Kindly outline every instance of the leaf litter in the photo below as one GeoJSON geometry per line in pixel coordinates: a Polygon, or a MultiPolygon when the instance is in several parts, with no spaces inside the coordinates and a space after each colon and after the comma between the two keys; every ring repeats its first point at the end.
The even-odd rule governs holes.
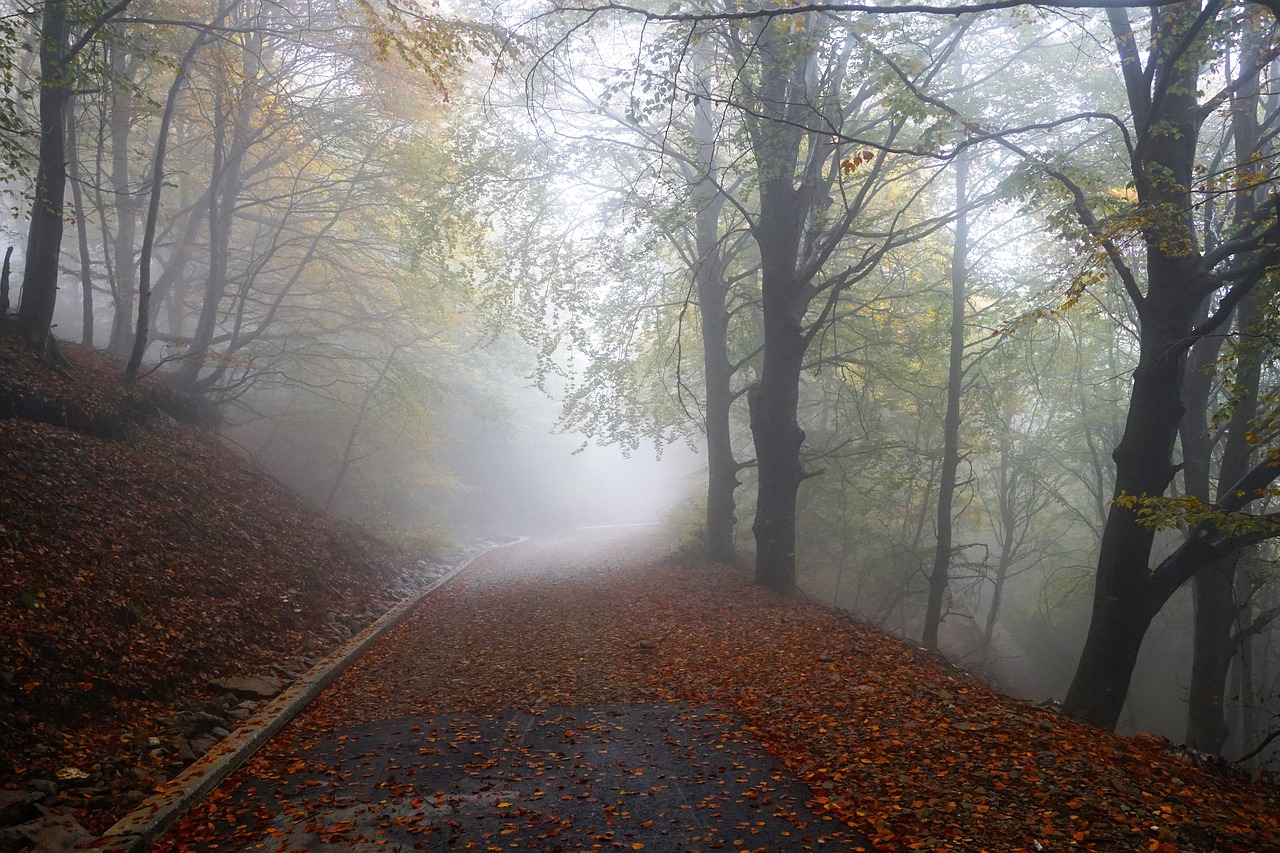
{"type": "MultiPolygon", "coordinates": [[[[276,812],[295,808],[322,841],[377,847],[393,838],[350,816],[351,808],[380,812],[385,825],[414,825],[425,838],[451,821],[447,792],[411,780],[445,752],[473,753],[473,770],[522,782],[539,769],[509,770],[523,748],[487,753],[482,731],[525,716],[558,726],[564,749],[595,746],[607,721],[588,709],[669,706],[700,720],[718,717],[716,738],[759,743],[808,786],[806,808],[827,823],[818,826],[773,804],[772,815],[797,821],[796,836],[780,845],[752,845],[751,827],[714,838],[724,848],[801,850],[830,837],[829,849],[893,851],[1258,851],[1280,849],[1280,793],[1272,783],[1253,782],[1188,761],[1160,737],[1117,737],[998,693],[962,673],[951,671],[900,640],[814,604],[774,597],[727,569],[678,560],[635,558],[623,547],[590,549],[571,565],[557,561],[554,547],[530,543],[492,555],[418,608],[225,787],[193,811],[159,849],[292,849],[276,812]],[[361,727],[388,726],[417,745],[412,761],[365,771],[374,788],[346,785],[356,770],[322,758],[334,743],[349,744],[361,727]],[[282,791],[317,783],[332,787],[327,806],[292,804],[282,791]],[[237,788],[273,788],[270,802],[236,794],[237,788]],[[423,736],[421,720],[451,721],[423,736]]],[[[509,829],[473,836],[459,850],[551,849],[564,827],[515,783],[483,806],[488,813],[512,818],[509,829]],[[523,820],[551,820],[537,844],[513,828],[523,820]]],[[[591,788],[585,774],[579,791],[558,792],[561,797],[596,797],[607,832],[586,849],[655,849],[656,825],[591,788]]],[[[361,762],[373,761],[376,750],[355,754],[361,762]]]]}

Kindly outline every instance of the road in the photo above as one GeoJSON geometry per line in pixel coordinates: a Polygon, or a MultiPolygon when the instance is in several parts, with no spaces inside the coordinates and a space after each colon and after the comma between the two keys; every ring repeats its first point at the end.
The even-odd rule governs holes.
{"type": "Polygon", "coordinates": [[[508,850],[783,851],[872,849],[840,823],[809,808],[812,793],[750,734],[732,707],[672,679],[696,649],[697,625],[673,626],[658,622],[659,598],[679,596],[679,569],[663,556],[668,546],[654,528],[589,529],[556,539],[531,540],[485,555],[387,635],[336,684],[157,845],[158,850],[508,850]],[[679,634],[689,650],[669,638],[679,634]]]}

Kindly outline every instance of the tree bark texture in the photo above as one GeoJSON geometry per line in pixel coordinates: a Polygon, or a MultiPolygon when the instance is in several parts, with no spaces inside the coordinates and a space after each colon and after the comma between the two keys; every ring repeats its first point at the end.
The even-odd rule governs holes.
{"type": "Polygon", "coordinates": [[[37,171],[26,250],[18,326],[26,340],[38,350],[46,351],[50,343],[50,331],[57,300],[59,262],[64,225],[64,200],[66,180],[65,127],[67,104],[71,94],[69,74],[64,55],[67,32],[67,0],[46,0],[42,12],[39,55],[41,83],[38,101],[41,127],[37,171]]]}

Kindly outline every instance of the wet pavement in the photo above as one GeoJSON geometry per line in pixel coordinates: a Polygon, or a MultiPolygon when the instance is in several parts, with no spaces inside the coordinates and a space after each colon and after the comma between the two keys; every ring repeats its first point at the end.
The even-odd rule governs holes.
{"type": "Polygon", "coordinates": [[[461,714],[391,721],[335,731],[314,750],[296,755],[295,773],[288,779],[241,780],[232,811],[258,814],[258,826],[229,827],[229,837],[207,836],[197,848],[259,850],[384,849],[395,850],[643,850],[650,851],[847,849],[834,822],[807,812],[809,791],[725,716],[677,706],[558,708],[536,715],[520,712],[481,716],[461,714]]]}
{"type": "MultiPolygon", "coordinates": [[[[367,707],[347,717],[330,707],[321,715],[303,715],[218,790],[158,846],[167,850],[371,851],[534,850],[756,851],[871,850],[871,845],[843,824],[808,807],[813,793],[747,732],[731,708],[672,702],[604,702],[582,707],[530,704],[518,710],[459,711],[455,709],[405,714],[403,705],[388,700],[384,719],[367,707]]],[[[525,553],[538,548],[539,562],[563,574],[569,563],[584,560],[582,541],[561,548],[530,544],[525,553]]],[[[469,598],[461,593],[452,605],[465,609],[469,598]]],[[[394,658],[401,668],[413,657],[403,654],[394,658]]],[[[396,680],[397,673],[380,671],[377,678],[396,680]]],[[[360,688],[347,683],[348,695],[360,688]]]]}

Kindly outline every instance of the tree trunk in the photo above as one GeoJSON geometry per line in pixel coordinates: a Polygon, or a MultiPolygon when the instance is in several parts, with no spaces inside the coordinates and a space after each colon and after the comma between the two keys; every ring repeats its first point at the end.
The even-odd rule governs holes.
{"type": "MultiPolygon", "coordinates": [[[[1206,753],[1221,754],[1229,734],[1225,704],[1230,665],[1240,648],[1231,636],[1240,613],[1235,584],[1241,554],[1236,554],[1204,568],[1193,577],[1194,609],[1193,662],[1188,697],[1187,744],[1206,753]]],[[[1218,476],[1218,500],[1249,469],[1255,450],[1248,436],[1258,410],[1262,354],[1254,326],[1259,312],[1257,293],[1251,293],[1241,302],[1236,321],[1239,342],[1236,357],[1235,392],[1238,396],[1225,429],[1226,439],[1218,476]]],[[[1259,74],[1255,71],[1232,96],[1232,129],[1236,162],[1249,162],[1261,141],[1256,105],[1260,94],[1259,74]]],[[[1243,228],[1256,213],[1257,198],[1255,189],[1246,186],[1235,193],[1234,225],[1243,228]]],[[[1243,68],[1261,51],[1262,39],[1255,22],[1241,44],[1240,57],[1243,68]]],[[[1207,415],[1201,415],[1207,439],[1200,450],[1208,466],[1207,415]]]]}
{"type": "Polygon", "coordinates": [[[38,163],[27,243],[18,326],[25,339],[42,353],[50,348],[50,332],[57,301],[59,263],[64,224],[64,199],[66,179],[65,146],[65,126],[67,103],[71,93],[64,53],[65,49],[68,11],[66,0],[47,0],[43,5],[39,50],[41,82],[39,100],[41,131],[38,153],[38,163]]]}
{"type": "Polygon", "coordinates": [[[1004,587],[1017,550],[1018,522],[1015,504],[1021,474],[1012,459],[1011,441],[1007,435],[1001,438],[998,473],[1000,527],[1003,533],[992,592],[992,596],[984,627],[984,643],[990,653],[1004,587]]]}
{"type": "Polygon", "coordinates": [[[737,520],[735,514],[735,492],[740,483],[737,477],[738,466],[732,450],[730,410],[733,398],[731,387],[732,368],[726,353],[728,314],[724,309],[723,289],[712,286],[720,295],[720,303],[709,305],[699,286],[704,354],[704,369],[706,386],[705,423],[708,460],[708,477],[706,535],[707,558],[715,562],[732,564],[735,556],[734,533],[737,520]]]}
{"type": "MultiPolygon", "coordinates": [[[[186,75],[196,54],[209,38],[206,32],[196,36],[180,61],[169,89],[156,140],[153,161],[147,214],[144,225],[144,234],[139,257],[137,324],[133,338],[133,343],[125,373],[126,382],[135,381],[148,344],[151,315],[151,267],[171,124],[179,94],[186,80],[186,75]]],[[[212,22],[218,26],[239,0],[232,0],[212,22]]]]}
{"type": "MultiPolygon", "coordinates": [[[[1259,674],[1257,669],[1258,657],[1264,662],[1270,660],[1266,654],[1256,655],[1255,636],[1251,629],[1254,604],[1251,588],[1247,578],[1241,577],[1241,587],[1250,591],[1243,602],[1239,656],[1236,660],[1234,690],[1240,705],[1236,755],[1243,755],[1254,749],[1263,733],[1259,726],[1259,710],[1256,704],[1256,685],[1269,683],[1265,672],[1259,674]]],[[[1238,568],[1238,575],[1244,575],[1244,571],[1238,568]]]]}
{"type": "MultiPolygon", "coordinates": [[[[703,97],[696,103],[693,131],[699,173],[691,195],[695,210],[695,239],[698,256],[694,276],[697,291],[703,351],[705,390],[705,426],[708,472],[706,523],[706,556],[711,561],[729,564],[734,562],[735,492],[740,483],[737,478],[738,465],[734,457],[731,438],[732,378],[734,371],[728,356],[728,293],[720,235],[720,216],[725,200],[717,184],[715,153],[716,141],[709,97],[703,97]]],[[[694,83],[702,88],[702,80],[694,83]]]]}
{"type": "MultiPolygon", "coordinates": [[[[1238,646],[1231,636],[1240,614],[1235,585],[1236,569],[1242,554],[1236,553],[1202,568],[1193,578],[1194,611],[1193,657],[1188,696],[1187,743],[1199,750],[1213,754],[1221,754],[1229,733],[1225,715],[1226,683],[1238,646]]],[[[1257,346],[1246,344],[1237,355],[1236,388],[1244,393],[1237,402],[1225,427],[1226,439],[1218,474],[1218,500],[1250,467],[1254,447],[1247,437],[1257,413],[1261,358],[1257,346]]],[[[1203,489],[1207,490],[1207,471],[1211,450],[1208,438],[1207,395],[1198,419],[1204,438],[1196,444],[1194,455],[1183,450],[1189,469],[1206,469],[1203,489]]],[[[1242,303],[1237,327],[1246,334],[1257,318],[1257,299],[1252,294],[1242,303]]]]}
{"type": "MultiPolygon", "coordinates": [[[[1221,640],[1230,638],[1232,600],[1231,567],[1222,561],[1199,571],[1193,579],[1193,614],[1194,640],[1191,681],[1188,696],[1187,743],[1203,751],[1218,753],[1226,736],[1226,726],[1222,716],[1222,687],[1232,654],[1224,655],[1221,640]]],[[[1211,500],[1212,439],[1207,417],[1214,383],[1209,371],[1220,355],[1222,338],[1216,337],[1199,341],[1192,351],[1183,391],[1187,409],[1180,429],[1185,493],[1207,506],[1211,500]]],[[[1209,307],[1206,303],[1197,319],[1201,321],[1208,316],[1209,307]]]]}
{"type": "MultiPolygon", "coordinates": [[[[234,115],[228,139],[218,133],[215,141],[208,215],[209,231],[209,266],[204,293],[195,329],[188,348],[188,354],[179,373],[180,381],[188,385],[196,385],[215,331],[227,285],[227,273],[232,227],[235,217],[235,203],[241,188],[241,170],[246,153],[249,120],[252,107],[250,93],[246,91],[239,95],[240,100],[227,106],[223,114],[227,84],[224,76],[215,94],[215,116],[234,115]]],[[[246,87],[258,75],[257,54],[261,48],[262,36],[258,33],[242,51],[242,78],[246,87]]]]}
{"type": "Polygon", "coordinates": [[[966,209],[968,160],[965,148],[954,160],[957,219],[956,220],[951,265],[951,311],[949,356],[945,406],[943,446],[936,520],[936,546],[933,565],[929,578],[929,589],[921,643],[926,650],[936,651],[938,647],[938,633],[949,582],[949,572],[953,547],[953,507],[960,456],[959,449],[960,410],[963,376],[968,238],[969,226],[966,209]]]}
{"type": "Polygon", "coordinates": [[[120,45],[111,47],[112,94],[108,124],[111,143],[111,179],[116,225],[112,251],[116,273],[113,291],[113,316],[108,348],[112,354],[122,358],[128,358],[133,346],[133,319],[138,271],[135,255],[139,198],[130,181],[130,151],[134,100],[128,88],[133,72],[133,64],[120,45]]]}
{"type": "Polygon", "coordinates": [[[83,199],[79,166],[80,161],[78,149],[74,111],[74,98],[68,98],[67,138],[68,170],[75,213],[80,263],[82,324],[81,345],[91,349],[94,344],[94,310],[92,284],[92,258],[88,236],[88,226],[83,199]]]}
{"type": "Polygon", "coordinates": [[[1200,266],[1200,254],[1183,248],[1196,245],[1190,195],[1200,120],[1195,96],[1200,66],[1177,48],[1198,17],[1194,3],[1170,7],[1157,26],[1151,62],[1160,65],[1161,98],[1152,99],[1149,80],[1135,64],[1131,31],[1122,11],[1109,12],[1122,56],[1131,109],[1144,131],[1134,150],[1133,174],[1140,203],[1166,212],[1144,231],[1148,291],[1134,303],[1140,317],[1139,364],[1135,371],[1123,436],[1115,450],[1116,480],[1099,553],[1089,631],[1063,711],[1111,730],[1116,726],[1125,703],[1142,639],[1153,618],[1177,587],[1155,582],[1150,565],[1155,531],[1139,522],[1137,511],[1113,502],[1118,497],[1163,496],[1174,478],[1173,451],[1184,411],[1182,396],[1189,332],[1204,299],[1213,288],[1200,266]]]}
{"type": "Polygon", "coordinates": [[[774,315],[765,308],[765,348],[760,382],[749,391],[750,421],[757,462],[759,490],[753,530],[756,543],[755,582],[779,593],[792,594],[796,581],[796,517],[798,488],[804,477],[800,454],[805,435],[798,423],[798,391],[805,346],[799,323],[774,315]]]}
{"type": "Polygon", "coordinates": [[[756,544],[755,580],[759,585],[789,595],[796,586],[796,527],[798,487],[805,477],[801,457],[804,434],[798,423],[799,381],[808,344],[803,327],[805,309],[813,295],[808,281],[801,278],[798,269],[801,234],[813,200],[810,187],[794,185],[804,135],[797,111],[804,108],[806,65],[791,55],[795,50],[771,23],[762,28],[757,45],[761,63],[758,99],[762,114],[751,137],[759,183],[759,214],[753,230],[760,253],[763,344],[761,375],[748,395],[749,415],[757,464],[758,494],[753,531],[756,544]]]}
{"type": "Polygon", "coordinates": [[[1194,638],[1191,675],[1188,693],[1188,707],[1186,743],[1195,749],[1212,754],[1220,754],[1230,733],[1225,717],[1225,690],[1232,660],[1235,656],[1236,644],[1232,642],[1231,633],[1237,614],[1234,592],[1233,575],[1239,557],[1233,556],[1198,572],[1193,580],[1194,612],[1194,638]]]}
{"type": "Polygon", "coordinates": [[[14,249],[12,245],[6,249],[2,268],[0,268],[0,322],[7,321],[10,309],[10,289],[11,267],[11,259],[14,249]]]}

